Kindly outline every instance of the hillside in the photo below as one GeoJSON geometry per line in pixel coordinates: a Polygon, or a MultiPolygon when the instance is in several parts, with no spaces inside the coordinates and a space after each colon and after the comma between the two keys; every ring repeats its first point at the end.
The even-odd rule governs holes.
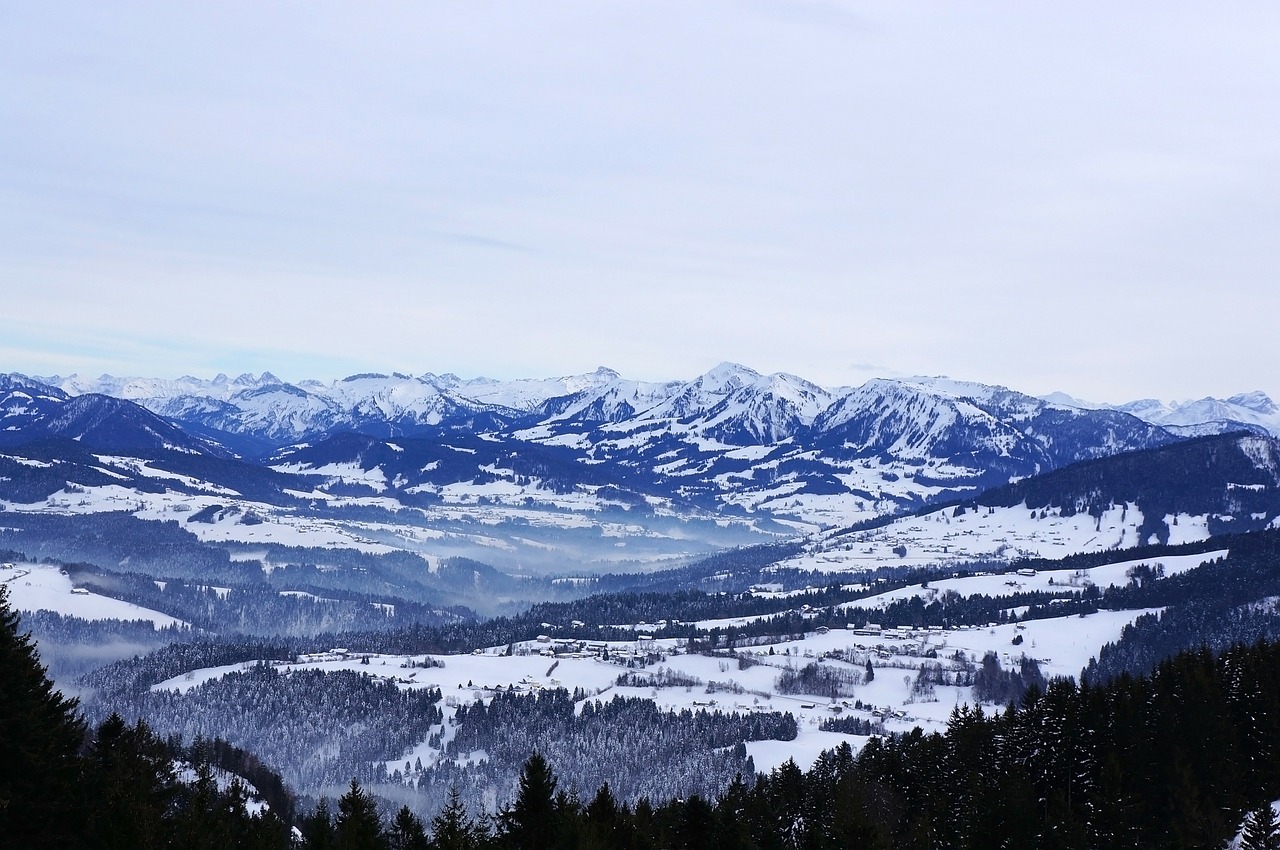
{"type": "MultiPolygon", "coordinates": [[[[310,550],[415,553],[430,570],[447,558],[466,557],[518,574],[633,572],[673,567],[730,548],[763,544],[920,508],[1076,462],[1175,443],[1181,438],[1122,413],[1050,404],[1007,389],[944,379],[878,380],[857,388],[824,388],[791,374],[764,375],[736,364],[723,364],[691,381],[640,383],[603,368],[583,376],[503,382],[452,376],[358,375],[340,381],[287,383],[271,375],[169,380],[4,377],[0,409],[5,425],[0,456],[0,506],[17,515],[83,516],[122,511],[148,522],[168,522],[239,560],[272,564],[306,561],[310,550]]],[[[82,547],[60,554],[42,546],[43,554],[107,562],[82,547]]],[[[29,541],[31,520],[14,532],[29,541]]]]}
{"type": "Polygon", "coordinates": [[[867,569],[896,561],[903,566],[1034,557],[1058,558],[1077,552],[1102,551],[1161,543],[1182,543],[1207,539],[1214,535],[1277,527],[1280,507],[1280,443],[1275,438],[1229,434],[1186,441],[1162,448],[1080,463],[989,490],[972,499],[926,509],[861,529],[838,530],[813,536],[803,552],[783,562],[781,566],[824,573],[867,569]]]}

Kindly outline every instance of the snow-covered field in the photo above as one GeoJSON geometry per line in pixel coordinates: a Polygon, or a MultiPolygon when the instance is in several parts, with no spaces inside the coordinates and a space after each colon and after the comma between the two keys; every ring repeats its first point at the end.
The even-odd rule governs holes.
{"type": "Polygon", "coordinates": [[[1032,592],[1079,591],[1091,585],[1104,589],[1110,586],[1123,586],[1129,583],[1128,570],[1143,564],[1162,569],[1164,576],[1172,576],[1227,555],[1227,549],[1207,553],[1121,561],[1087,569],[1065,570],[1043,570],[1032,572],[980,575],[930,582],[927,587],[919,585],[908,586],[849,603],[842,607],[883,607],[894,601],[919,596],[928,602],[950,590],[964,596],[983,595],[994,598],[1032,592]]]}
{"type": "MultiPolygon", "coordinates": [[[[77,515],[124,511],[146,521],[175,521],[203,542],[237,548],[270,545],[355,550],[377,555],[407,549],[432,562],[460,553],[498,564],[536,563],[539,557],[551,561],[571,550],[573,561],[606,570],[644,569],[705,553],[716,546],[702,540],[700,529],[679,520],[680,514],[661,500],[650,500],[650,515],[640,521],[630,518],[617,504],[585,487],[563,495],[538,487],[536,482],[517,485],[507,481],[479,484],[460,483],[432,489],[439,503],[410,509],[389,496],[336,496],[320,491],[292,494],[330,507],[384,510],[384,520],[312,516],[302,502],[292,508],[257,502],[223,488],[201,484],[188,477],[157,470],[130,459],[102,456],[102,471],[111,474],[111,464],[126,465],[131,471],[203,490],[194,494],[173,489],[151,493],[119,484],[68,487],[36,503],[0,501],[0,510],[18,513],[51,513],[77,515]],[[192,522],[190,517],[212,507],[222,508],[210,521],[192,522]]],[[[727,546],[774,541],[778,535],[756,532],[753,520],[704,517],[704,529],[721,529],[719,545],[727,546]]],[[[350,470],[334,468],[332,480],[369,482],[350,470]]]]}
{"type": "MultiPolygon", "coordinates": [[[[1059,510],[1033,511],[1022,505],[1011,507],[979,508],[956,515],[955,508],[940,509],[920,516],[900,519],[880,528],[858,532],[827,534],[814,541],[802,554],[781,563],[781,567],[828,572],[857,571],[892,564],[915,566],[963,562],[978,559],[1010,560],[1021,557],[1059,558],[1076,553],[1133,547],[1156,541],[1139,539],[1138,529],[1144,518],[1134,505],[1112,507],[1098,519],[1082,513],[1064,517],[1059,510]]],[[[1170,545],[1208,539],[1207,516],[1166,517],[1170,528],[1170,545]]]]}
{"type": "MultiPolygon", "coordinates": [[[[786,711],[796,717],[800,733],[794,742],[763,741],[747,744],[758,769],[767,770],[791,758],[806,767],[818,753],[847,740],[856,748],[865,743],[865,737],[821,731],[820,722],[835,715],[881,721],[888,731],[942,729],[955,706],[973,699],[969,687],[939,685],[924,695],[914,685],[922,664],[979,663],[988,651],[995,652],[1005,668],[1016,667],[1024,654],[1038,660],[1045,677],[1077,675],[1105,642],[1117,640],[1123,627],[1147,611],[1135,610],[1040,620],[990,627],[920,632],[894,639],[857,635],[843,628],[806,635],[804,639],[737,650],[740,659],[684,653],[679,639],[607,643],[608,661],[597,646],[551,656],[556,644],[534,641],[514,645],[509,656],[505,646],[489,648],[475,654],[432,656],[443,667],[419,667],[428,656],[394,656],[321,650],[292,664],[273,662],[283,669],[351,670],[391,680],[403,689],[440,688],[445,701],[446,721],[442,730],[448,739],[448,718],[459,703],[490,699],[498,691],[530,692],[545,688],[583,689],[589,699],[635,696],[651,699],[659,706],[678,710],[705,708],[729,712],[786,711]],[[861,682],[837,702],[819,694],[779,694],[777,680],[787,668],[797,669],[815,663],[839,668],[861,682]],[[664,659],[644,667],[627,667],[628,660],[648,653],[663,653],[664,659]],[[652,685],[618,686],[617,677],[631,671],[652,685]],[[672,673],[699,684],[661,685],[672,673]],[[876,673],[871,683],[861,681],[868,660],[876,673]]],[[[153,687],[186,692],[202,683],[252,665],[244,664],[190,671],[153,687]]],[[[387,753],[388,771],[419,759],[429,767],[441,754],[422,742],[408,753],[387,753]]]]}
{"type": "Polygon", "coordinates": [[[0,566],[0,581],[9,589],[9,604],[19,611],[36,611],[45,610],[89,620],[150,620],[157,628],[184,623],[168,615],[129,603],[85,591],[76,591],[69,577],[56,566],[36,564],[20,563],[0,566]]]}

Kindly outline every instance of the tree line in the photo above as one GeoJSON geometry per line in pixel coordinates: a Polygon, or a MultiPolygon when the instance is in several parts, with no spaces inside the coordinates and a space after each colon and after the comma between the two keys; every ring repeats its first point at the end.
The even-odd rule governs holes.
{"type": "MultiPolygon", "coordinates": [[[[551,765],[538,752],[526,761],[512,798],[490,816],[470,813],[455,793],[427,824],[406,808],[387,812],[355,781],[337,802],[335,814],[324,801],[299,821],[305,846],[309,848],[489,848],[493,850],[684,847],[760,850],[842,847],[889,848],[1201,848],[1221,845],[1248,813],[1250,847],[1274,846],[1274,819],[1268,824],[1267,803],[1280,792],[1280,644],[1262,641],[1215,654],[1204,648],[1163,661],[1149,677],[1120,676],[1099,685],[1057,679],[999,713],[957,707],[945,732],[874,738],[855,755],[847,745],[824,753],[807,772],[790,761],[760,776],[737,776],[716,796],[693,793],[679,799],[619,800],[607,780],[587,799],[560,785],[551,765]]],[[[53,689],[28,638],[0,594],[0,837],[0,846],[25,848],[290,847],[286,805],[254,811],[244,781],[220,782],[211,764],[196,765],[190,778],[175,775],[177,745],[111,714],[90,734],[75,702],[53,689]]]]}

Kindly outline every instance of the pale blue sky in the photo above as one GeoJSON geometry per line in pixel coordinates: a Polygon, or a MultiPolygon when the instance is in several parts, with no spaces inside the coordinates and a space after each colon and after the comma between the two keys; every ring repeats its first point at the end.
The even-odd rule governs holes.
{"type": "Polygon", "coordinates": [[[689,378],[725,359],[838,386],[879,374],[938,374],[1107,401],[1280,390],[1275,374],[1280,285],[1280,5],[1275,3],[933,3],[754,0],[351,3],[347,2],[77,3],[3,3],[0,54],[0,372],[176,375],[269,370],[290,380],[374,370],[513,377],[584,372],[604,363],[636,379],[689,378]]]}

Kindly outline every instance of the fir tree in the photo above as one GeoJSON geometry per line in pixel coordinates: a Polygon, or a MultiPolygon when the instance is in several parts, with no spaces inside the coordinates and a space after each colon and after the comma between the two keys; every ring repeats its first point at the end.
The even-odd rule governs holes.
{"type": "Polygon", "coordinates": [[[1246,818],[1240,845],[1241,850],[1280,850],[1280,824],[1270,803],[1264,803],[1250,812],[1246,818]]]}
{"type": "Polygon", "coordinates": [[[39,660],[29,634],[18,634],[19,616],[9,608],[6,588],[0,584],[0,844],[28,849],[80,847],[83,826],[77,799],[79,765],[78,752],[83,743],[85,727],[77,711],[77,701],[65,698],[54,687],[39,660]]]}
{"type": "Polygon", "coordinates": [[[617,848],[623,844],[623,827],[622,814],[613,795],[608,782],[604,782],[584,811],[584,820],[585,846],[595,848],[617,848]]]}
{"type": "Polygon", "coordinates": [[[373,797],[359,786],[357,781],[353,779],[346,794],[339,799],[338,806],[339,811],[335,824],[335,850],[386,850],[387,842],[373,797]]]}
{"type": "Polygon", "coordinates": [[[501,813],[502,837],[505,844],[515,850],[551,850],[555,845],[559,826],[555,798],[557,780],[544,758],[536,750],[526,762],[519,780],[518,796],[512,806],[501,813]]]}
{"type": "Polygon", "coordinates": [[[487,831],[484,826],[469,817],[461,800],[457,786],[451,788],[446,805],[431,821],[431,837],[430,846],[435,850],[475,850],[483,845],[487,837],[487,831]]]}
{"type": "Polygon", "coordinates": [[[89,809],[93,847],[126,850],[147,850],[168,845],[172,808],[178,794],[170,753],[141,720],[133,727],[127,726],[118,714],[112,714],[98,729],[88,752],[86,772],[89,787],[94,789],[89,809]]]}
{"type": "Polygon", "coordinates": [[[427,850],[431,846],[427,839],[422,821],[406,806],[402,806],[396,815],[387,836],[387,845],[390,850],[427,850]]]}
{"type": "Polygon", "coordinates": [[[326,798],[322,798],[312,813],[303,820],[302,829],[304,836],[304,846],[306,850],[333,850],[336,846],[336,837],[328,802],[326,798]]]}

